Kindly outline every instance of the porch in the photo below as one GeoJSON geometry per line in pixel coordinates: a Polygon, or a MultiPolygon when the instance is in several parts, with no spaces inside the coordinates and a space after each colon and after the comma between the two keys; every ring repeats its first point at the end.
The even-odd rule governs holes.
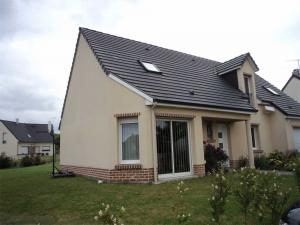
{"type": "Polygon", "coordinates": [[[249,158],[249,166],[254,166],[254,160],[252,148],[251,137],[250,115],[245,113],[219,112],[203,110],[170,109],[166,108],[158,108],[154,110],[153,121],[153,130],[155,130],[154,140],[155,148],[153,151],[154,157],[154,175],[155,181],[160,180],[200,176],[205,176],[204,144],[208,143],[223,149],[229,157],[228,166],[232,167],[236,167],[241,156],[249,158]]]}

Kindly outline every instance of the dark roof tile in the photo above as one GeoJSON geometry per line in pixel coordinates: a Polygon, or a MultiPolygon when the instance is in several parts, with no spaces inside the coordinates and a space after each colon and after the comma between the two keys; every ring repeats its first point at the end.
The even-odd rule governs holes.
{"type": "Polygon", "coordinates": [[[12,121],[0,120],[7,128],[20,142],[27,143],[48,143],[52,142],[52,137],[48,132],[48,125],[46,124],[41,124],[21,123],[17,123],[12,121]]]}

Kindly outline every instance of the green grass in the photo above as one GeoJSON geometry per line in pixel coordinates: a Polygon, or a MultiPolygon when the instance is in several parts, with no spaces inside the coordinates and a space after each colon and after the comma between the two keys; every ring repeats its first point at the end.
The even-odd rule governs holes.
{"type": "MultiPolygon", "coordinates": [[[[119,206],[124,205],[128,211],[125,219],[126,224],[174,224],[174,216],[175,218],[174,205],[179,201],[176,192],[177,182],[170,182],[156,185],[146,184],[102,184],[98,185],[95,180],[81,177],[52,179],[50,178],[51,168],[51,163],[46,165],[36,166],[25,168],[20,168],[0,170],[0,224],[6,225],[13,224],[70,224],[74,225],[79,224],[96,224],[93,218],[97,213],[101,202],[110,203],[119,206]]],[[[190,189],[185,199],[190,207],[190,211],[192,215],[192,220],[191,224],[205,224],[210,215],[210,211],[207,198],[208,199],[211,189],[211,177],[195,179],[184,181],[190,189]]],[[[241,217],[237,203],[231,197],[226,210],[226,215],[224,219],[229,224],[240,224],[241,217]]],[[[283,177],[288,187],[295,187],[295,183],[293,177],[283,177]]],[[[293,197],[297,196],[296,191],[293,197]]]]}

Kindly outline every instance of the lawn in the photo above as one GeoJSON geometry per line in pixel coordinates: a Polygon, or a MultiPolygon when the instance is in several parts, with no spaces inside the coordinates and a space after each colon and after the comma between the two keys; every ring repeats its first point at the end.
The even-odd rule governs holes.
{"type": "MultiPolygon", "coordinates": [[[[99,184],[94,180],[81,177],[54,179],[50,178],[51,167],[50,163],[45,165],[23,168],[0,170],[0,224],[6,225],[13,224],[39,224],[43,225],[50,224],[70,224],[74,225],[79,224],[96,224],[93,218],[97,213],[101,202],[110,203],[120,206],[125,206],[127,210],[127,214],[124,219],[126,224],[138,224],[142,225],[153,224],[174,224],[175,218],[174,205],[179,202],[176,193],[177,182],[171,182],[159,184],[99,184]]],[[[191,224],[207,224],[210,214],[208,199],[211,189],[211,177],[204,177],[206,178],[193,179],[185,181],[190,190],[185,198],[190,207],[190,211],[192,215],[192,220],[191,224]]],[[[240,214],[238,206],[231,197],[226,210],[226,218],[227,224],[240,224],[240,214]]],[[[287,187],[294,187],[295,183],[292,177],[284,177],[283,181],[287,183],[287,187]]],[[[293,198],[300,194],[293,192],[293,198]]]]}

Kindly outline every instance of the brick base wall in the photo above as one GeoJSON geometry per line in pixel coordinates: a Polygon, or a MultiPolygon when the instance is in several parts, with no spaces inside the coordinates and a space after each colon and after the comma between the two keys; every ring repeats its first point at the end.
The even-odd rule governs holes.
{"type": "Polygon", "coordinates": [[[120,165],[116,166],[116,169],[105,169],[86,167],[73,166],[65,165],[61,165],[61,169],[64,171],[71,171],[78,175],[85,176],[93,177],[106,182],[113,183],[150,183],[154,181],[154,172],[153,168],[143,168],[134,166],[132,167],[120,167],[120,165]]]}
{"type": "Polygon", "coordinates": [[[236,169],[239,168],[239,160],[231,160],[229,161],[230,165],[230,168],[236,169]]]}
{"type": "Polygon", "coordinates": [[[205,164],[201,164],[199,165],[193,165],[194,176],[195,175],[201,177],[205,176],[205,164]]]}

